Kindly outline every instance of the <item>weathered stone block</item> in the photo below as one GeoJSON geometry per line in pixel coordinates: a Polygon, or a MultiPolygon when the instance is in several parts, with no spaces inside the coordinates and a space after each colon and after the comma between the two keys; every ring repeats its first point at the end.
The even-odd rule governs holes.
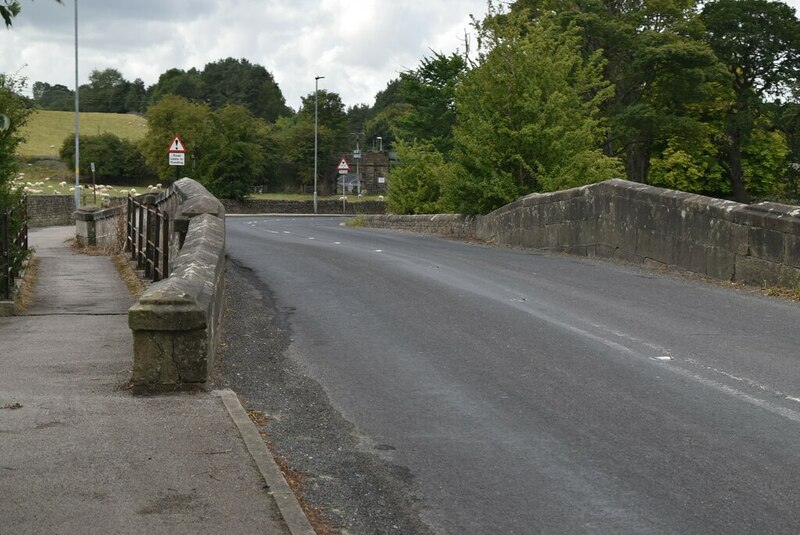
{"type": "Polygon", "coordinates": [[[751,227],[748,232],[749,238],[749,247],[752,256],[772,262],[778,263],[783,262],[785,258],[784,243],[784,235],[779,232],[762,228],[755,228],[751,227]]]}

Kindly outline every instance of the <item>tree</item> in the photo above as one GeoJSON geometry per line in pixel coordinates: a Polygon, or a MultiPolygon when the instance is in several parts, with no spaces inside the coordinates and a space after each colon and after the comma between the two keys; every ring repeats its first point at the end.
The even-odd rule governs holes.
{"type": "Polygon", "coordinates": [[[412,71],[401,73],[398,91],[404,102],[411,106],[410,114],[397,115],[394,131],[397,137],[410,141],[416,140],[429,141],[441,152],[447,154],[452,148],[452,138],[453,128],[456,122],[456,108],[455,104],[456,90],[460,79],[466,70],[466,64],[463,58],[456,53],[447,56],[436,51],[432,57],[423,58],[419,67],[412,71]]]}
{"type": "Polygon", "coordinates": [[[208,188],[211,193],[224,198],[244,198],[249,192],[252,185],[265,178],[267,161],[275,161],[277,148],[270,135],[266,122],[253,116],[244,106],[227,106],[213,112],[207,104],[193,103],[181,97],[169,95],[147,110],[148,132],[140,146],[147,163],[163,179],[173,178],[175,172],[167,163],[167,148],[174,135],[180,134],[186,147],[187,172],[208,188]]]}
{"type": "Polygon", "coordinates": [[[25,102],[20,93],[24,87],[24,81],[7,75],[0,75],[0,208],[7,206],[15,196],[10,189],[10,183],[17,169],[17,162],[15,155],[17,148],[24,140],[23,129],[30,115],[30,110],[25,106],[25,102]],[[5,128],[6,117],[8,121],[8,128],[5,128]]]}
{"type": "Polygon", "coordinates": [[[123,113],[131,110],[126,109],[125,102],[131,85],[118,69],[108,68],[103,70],[93,70],[89,76],[89,84],[80,86],[80,102],[84,111],[114,113],[123,113]]]}
{"type": "Polygon", "coordinates": [[[37,81],[32,87],[34,103],[42,109],[60,111],[69,111],[74,109],[74,91],[63,85],[59,84],[51,85],[45,82],[37,81]]]}
{"type": "Polygon", "coordinates": [[[215,110],[231,104],[244,106],[254,115],[273,123],[279,116],[288,115],[290,111],[280,90],[272,75],[263,66],[251,63],[245,59],[235,59],[230,57],[206,65],[200,75],[205,92],[204,96],[215,110]]]}
{"type": "Polygon", "coordinates": [[[736,200],[748,203],[750,196],[747,186],[746,165],[744,161],[744,147],[748,145],[760,119],[764,117],[764,99],[788,94],[789,90],[797,84],[800,73],[800,21],[796,18],[794,9],[781,2],[762,0],[719,0],[706,4],[702,12],[702,19],[706,26],[708,43],[729,71],[733,96],[727,110],[723,151],[724,155],[723,164],[727,172],[736,200]]]}
{"type": "Polygon", "coordinates": [[[632,181],[648,183],[651,157],[663,150],[678,128],[684,128],[689,119],[702,122],[702,117],[687,115],[687,107],[713,98],[714,87],[721,77],[714,54],[702,41],[703,29],[696,16],[697,0],[622,1],[612,0],[518,0],[512,8],[519,13],[526,9],[533,20],[553,11],[562,28],[573,24],[580,28],[585,56],[600,51],[606,61],[604,76],[615,88],[615,95],[603,104],[602,109],[609,126],[604,148],[607,155],[620,157],[624,161],[627,178],[632,181]]]}
{"type": "Polygon", "coordinates": [[[21,9],[18,0],[5,0],[5,5],[0,5],[0,16],[3,20],[7,28],[11,27],[13,18],[19,14],[21,9]]]}
{"type": "Polygon", "coordinates": [[[620,170],[618,160],[603,155],[600,148],[606,133],[599,107],[613,95],[613,87],[603,79],[603,62],[599,51],[584,59],[581,50],[582,41],[576,27],[572,26],[563,31],[550,17],[543,17],[531,24],[525,12],[502,13],[490,4],[490,13],[484,21],[476,24],[480,45],[476,66],[464,78],[456,92],[456,107],[458,122],[454,130],[455,144],[454,160],[460,163],[463,170],[456,181],[444,184],[445,199],[458,211],[465,213],[486,213],[530,192],[558,190],[616,177],[620,170]]]}
{"type": "Polygon", "coordinates": [[[212,114],[213,133],[209,145],[199,163],[201,172],[198,178],[215,196],[228,199],[244,199],[250,192],[252,188],[264,174],[267,161],[265,148],[268,143],[267,123],[256,118],[243,106],[228,105],[212,114]]]}
{"type": "MultiPolygon", "coordinates": [[[[322,89],[317,93],[317,110],[319,133],[318,132],[320,154],[324,156],[349,150],[351,141],[347,115],[344,105],[339,94],[322,89]]],[[[299,121],[309,123],[313,127],[315,104],[315,95],[313,93],[301,98],[301,107],[297,114],[299,121]]]]}
{"type": "Polygon", "coordinates": [[[176,169],[168,165],[167,148],[175,135],[180,135],[187,149],[186,160],[190,170],[193,162],[203,158],[209,146],[209,141],[212,137],[214,125],[211,117],[212,113],[208,104],[194,103],[182,97],[167,95],[156,104],[149,107],[146,113],[148,124],[148,131],[139,146],[148,166],[164,179],[175,178],[176,169]]]}
{"type": "MultiPolygon", "coordinates": [[[[135,143],[119,137],[112,133],[107,132],[96,136],[81,135],[80,140],[80,155],[83,162],[95,162],[97,171],[96,176],[106,183],[133,184],[154,176],[153,171],[147,168],[143,157],[135,143]]],[[[60,159],[70,168],[74,168],[75,141],[73,133],[65,138],[59,152],[60,159]]]]}
{"type": "Polygon", "coordinates": [[[456,165],[446,162],[444,157],[430,142],[420,143],[409,143],[398,141],[395,148],[398,155],[399,165],[390,171],[388,197],[388,209],[393,214],[428,214],[449,211],[442,201],[442,185],[456,180],[456,165]]]}
{"type": "Polygon", "coordinates": [[[198,71],[193,68],[186,71],[172,67],[160,75],[157,83],[150,88],[149,106],[155,104],[168,95],[178,96],[194,102],[203,102],[205,91],[203,82],[198,71]]]}

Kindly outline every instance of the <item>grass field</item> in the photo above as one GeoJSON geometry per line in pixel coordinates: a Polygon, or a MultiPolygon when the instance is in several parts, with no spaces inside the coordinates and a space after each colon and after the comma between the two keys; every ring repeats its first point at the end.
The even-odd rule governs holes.
{"type": "MultiPolygon", "coordinates": [[[[65,138],[74,133],[75,117],[74,112],[68,112],[36,110],[24,130],[28,139],[19,149],[20,155],[24,157],[40,156],[45,157],[58,157],[58,152],[65,138]]],[[[143,137],[146,132],[147,126],[146,120],[142,117],[130,114],[90,113],[80,113],[80,135],[95,135],[110,132],[124,139],[137,140],[143,137]]]]}

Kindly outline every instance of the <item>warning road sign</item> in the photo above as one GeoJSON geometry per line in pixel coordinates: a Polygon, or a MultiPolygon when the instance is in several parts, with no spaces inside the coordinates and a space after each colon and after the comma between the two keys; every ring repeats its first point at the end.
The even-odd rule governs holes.
{"type": "Polygon", "coordinates": [[[180,137],[176,135],[170,144],[168,151],[170,153],[185,153],[186,151],[185,147],[180,137]]]}
{"type": "Polygon", "coordinates": [[[342,158],[337,168],[339,172],[339,174],[346,174],[350,171],[350,167],[346,159],[347,158],[342,158]]]}

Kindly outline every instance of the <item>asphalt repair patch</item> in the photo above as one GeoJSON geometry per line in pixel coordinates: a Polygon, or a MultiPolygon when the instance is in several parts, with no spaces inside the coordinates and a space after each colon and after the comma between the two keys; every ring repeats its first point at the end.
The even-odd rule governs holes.
{"type": "Polygon", "coordinates": [[[372,447],[332,405],[319,383],[307,376],[291,356],[291,310],[279,308],[269,290],[248,268],[230,260],[227,264],[225,287],[226,302],[221,346],[218,350],[214,381],[216,388],[231,388],[240,395],[246,410],[264,413],[267,417],[259,428],[282,469],[301,489],[299,498],[318,533],[345,533],[354,535],[389,534],[428,534],[433,532],[420,518],[421,503],[415,492],[411,471],[380,457],[386,448],[372,447]]]}

